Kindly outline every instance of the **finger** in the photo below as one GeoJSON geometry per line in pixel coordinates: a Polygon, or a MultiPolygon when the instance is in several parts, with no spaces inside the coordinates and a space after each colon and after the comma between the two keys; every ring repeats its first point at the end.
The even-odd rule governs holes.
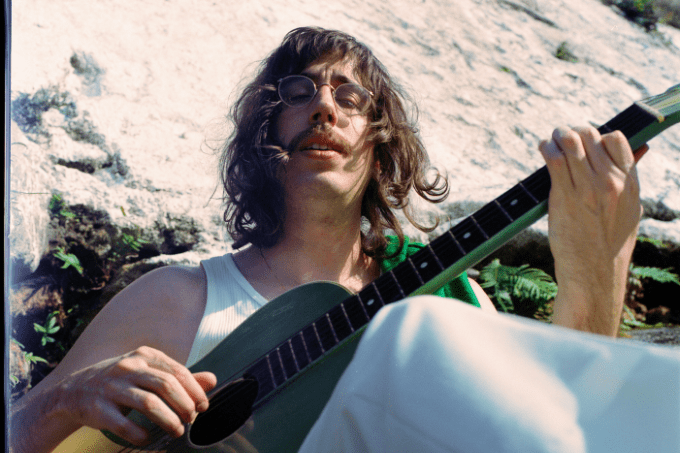
{"type": "Polygon", "coordinates": [[[561,151],[565,156],[571,177],[574,182],[587,178],[592,177],[592,168],[587,156],[581,136],[574,130],[561,127],[554,130],[553,135],[553,139],[561,151]]]}
{"type": "Polygon", "coordinates": [[[635,162],[637,163],[649,150],[649,146],[646,144],[635,150],[633,154],[634,154],[635,162]]]}
{"type": "Polygon", "coordinates": [[[554,186],[569,187],[574,185],[569,169],[566,158],[557,145],[554,140],[544,140],[539,143],[539,149],[546,163],[550,175],[551,181],[554,186]]]}
{"type": "MultiPolygon", "coordinates": [[[[197,414],[197,403],[188,392],[186,386],[181,384],[177,376],[171,374],[160,370],[152,369],[140,370],[131,380],[132,384],[140,388],[151,392],[160,397],[184,422],[188,423],[193,422],[197,414]]],[[[190,377],[195,386],[199,388],[200,392],[204,393],[192,375],[190,377]]]]}
{"type": "Polygon", "coordinates": [[[195,411],[200,407],[207,407],[208,399],[204,389],[197,381],[190,371],[183,365],[168,356],[162,352],[151,348],[143,347],[134,352],[145,358],[150,367],[164,372],[174,377],[181,387],[182,390],[177,393],[178,389],[173,385],[175,381],[170,381],[161,383],[162,387],[153,387],[153,389],[164,390],[163,385],[168,385],[167,390],[175,392],[168,394],[172,397],[177,397],[167,401],[182,417],[185,421],[190,422],[195,418],[195,411]],[[189,406],[186,401],[182,396],[186,394],[193,402],[189,406]]]}
{"type": "Polygon", "coordinates": [[[573,129],[580,137],[582,143],[585,150],[587,159],[592,169],[595,173],[600,175],[607,174],[616,166],[604,144],[603,138],[595,128],[591,127],[578,127],[573,129]]]}
{"type": "Polygon", "coordinates": [[[136,410],[144,415],[157,426],[174,437],[180,437],[184,432],[184,425],[177,414],[157,395],[151,392],[138,388],[134,388],[129,391],[122,393],[118,401],[121,406],[136,410]]]}
{"type": "MultiPolygon", "coordinates": [[[[193,373],[193,377],[205,393],[213,389],[217,384],[217,379],[214,373],[208,372],[199,372],[193,373]]],[[[206,401],[204,402],[199,402],[196,407],[199,412],[207,410],[208,406],[208,402],[206,401]]]]}
{"type": "Polygon", "coordinates": [[[96,420],[89,420],[89,425],[97,429],[104,429],[133,444],[139,446],[145,445],[148,441],[148,432],[134,423],[124,415],[121,412],[120,408],[113,404],[101,401],[96,404],[96,420]]]}
{"type": "Polygon", "coordinates": [[[614,131],[614,132],[606,134],[602,136],[602,142],[611,159],[617,167],[625,173],[629,173],[635,163],[635,159],[627,139],[623,133],[619,131],[614,131]]]}

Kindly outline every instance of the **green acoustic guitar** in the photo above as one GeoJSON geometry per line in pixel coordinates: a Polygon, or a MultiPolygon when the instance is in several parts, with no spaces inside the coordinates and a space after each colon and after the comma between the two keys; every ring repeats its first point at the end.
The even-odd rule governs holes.
{"type": "MultiPolygon", "coordinates": [[[[204,358],[190,369],[194,372],[207,370],[216,374],[219,384],[210,394],[210,409],[186,427],[184,437],[172,439],[135,411],[129,417],[149,429],[154,439],[145,449],[138,449],[111,435],[105,436],[93,429],[83,428],[66,439],[55,451],[71,453],[153,451],[184,452],[269,452],[276,453],[296,451],[322,410],[341,375],[352,357],[363,329],[381,307],[410,295],[429,294],[481,260],[546,213],[550,184],[547,167],[539,170],[458,224],[390,272],[382,275],[354,296],[337,284],[321,282],[304,285],[270,302],[251,316],[204,358]]],[[[633,149],[637,149],[663,130],[680,121],[680,84],[664,93],[635,103],[599,129],[602,134],[617,129],[623,132],[633,149]]]]}

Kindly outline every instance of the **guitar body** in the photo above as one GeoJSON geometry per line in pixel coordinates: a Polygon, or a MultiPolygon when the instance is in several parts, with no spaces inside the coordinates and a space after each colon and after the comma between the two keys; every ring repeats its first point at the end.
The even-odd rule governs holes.
{"type": "MultiPolygon", "coordinates": [[[[159,432],[157,439],[163,442],[163,447],[138,450],[112,435],[105,436],[99,431],[85,427],[77,431],[59,445],[55,452],[81,452],[104,453],[135,451],[202,452],[208,453],[227,452],[272,452],[281,453],[297,451],[309,430],[320,414],[341,375],[353,357],[361,332],[357,331],[320,360],[309,367],[257,405],[242,426],[229,435],[221,433],[220,412],[208,414],[211,432],[217,437],[227,437],[212,445],[202,445],[191,437],[196,427],[205,422],[199,418],[193,427],[188,425],[184,436],[168,443],[168,437],[159,432]]],[[[327,282],[315,282],[297,288],[273,300],[252,315],[205,357],[189,369],[193,372],[210,371],[217,375],[217,381],[226,383],[208,394],[214,406],[213,396],[222,393],[227,384],[240,378],[248,366],[348,297],[350,293],[340,285],[327,282]]],[[[158,431],[152,423],[138,413],[134,412],[128,416],[151,432],[158,431]]]]}
{"type": "MultiPolygon", "coordinates": [[[[280,453],[297,451],[307,433],[320,414],[341,375],[353,357],[361,331],[347,339],[323,358],[276,392],[255,409],[250,419],[238,431],[221,443],[221,447],[201,451],[213,452],[224,451],[223,447],[229,446],[238,452],[276,452],[280,453]],[[244,449],[244,441],[251,445],[244,449]]],[[[350,293],[342,286],[327,282],[315,282],[297,288],[271,301],[251,316],[204,358],[191,368],[192,372],[211,371],[217,375],[218,382],[229,381],[234,377],[240,376],[249,365],[348,297],[350,293]]]]}

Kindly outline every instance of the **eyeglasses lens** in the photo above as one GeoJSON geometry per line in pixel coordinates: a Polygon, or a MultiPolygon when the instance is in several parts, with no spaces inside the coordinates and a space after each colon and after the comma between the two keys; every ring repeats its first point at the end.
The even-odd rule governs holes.
{"type": "MultiPolygon", "coordinates": [[[[297,107],[302,107],[308,104],[316,95],[317,89],[313,81],[309,78],[305,76],[299,76],[293,75],[282,79],[279,83],[278,91],[280,99],[288,106],[297,107]]],[[[370,104],[371,93],[360,85],[353,83],[345,83],[336,87],[333,91],[334,99],[338,108],[348,115],[352,115],[361,114],[365,112],[370,104]]]]}

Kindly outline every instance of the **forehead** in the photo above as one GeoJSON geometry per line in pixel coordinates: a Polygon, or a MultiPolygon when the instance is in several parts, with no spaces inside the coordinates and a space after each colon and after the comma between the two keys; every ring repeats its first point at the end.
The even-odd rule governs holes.
{"type": "Polygon", "coordinates": [[[347,58],[339,60],[333,60],[327,59],[314,61],[304,69],[301,74],[311,78],[316,82],[333,82],[338,83],[353,82],[358,83],[356,72],[356,65],[353,59],[347,58]]]}

